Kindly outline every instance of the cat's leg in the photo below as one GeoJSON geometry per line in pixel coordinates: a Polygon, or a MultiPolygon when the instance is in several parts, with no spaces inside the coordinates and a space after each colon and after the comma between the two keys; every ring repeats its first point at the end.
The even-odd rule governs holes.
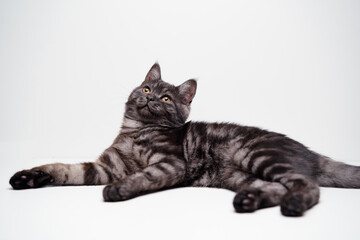
{"type": "Polygon", "coordinates": [[[233,205],[236,211],[240,213],[247,212],[253,212],[259,209],[276,206],[280,204],[283,197],[286,194],[287,190],[281,183],[265,181],[257,178],[252,177],[250,174],[236,170],[226,178],[223,183],[225,188],[227,188],[236,192],[236,195],[233,201],[233,205]]]}
{"type": "Polygon", "coordinates": [[[289,191],[284,196],[280,205],[282,214],[286,216],[302,216],[305,211],[318,203],[320,195],[320,190],[318,184],[309,178],[301,174],[291,173],[286,173],[273,179],[274,181],[278,181],[282,183],[289,191]]]}
{"type": "Polygon", "coordinates": [[[11,186],[15,189],[20,189],[37,188],[49,185],[103,185],[118,181],[126,176],[130,170],[129,171],[129,166],[125,166],[121,158],[114,148],[109,148],[100,156],[96,162],[81,163],[75,164],[68,164],[58,163],[43,165],[27,170],[20,171],[16,173],[11,177],[10,182],[11,186]]]}
{"type": "Polygon", "coordinates": [[[274,182],[269,182],[258,179],[254,179],[246,183],[237,190],[237,193],[233,201],[233,205],[236,211],[241,213],[244,212],[252,212],[258,209],[266,208],[280,205],[282,199],[287,192],[287,190],[282,184],[274,182]]]}
{"type": "Polygon", "coordinates": [[[44,165],[40,166],[27,170],[19,171],[10,179],[10,183],[13,188],[19,190],[19,189],[36,188],[43,187],[47,185],[52,185],[56,186],[63,185],[93,185],[106,184],[112,181],[113,176],[109,173],[100,164],[90,162],[88,163],[69,164],[57,163],[44,165]]]}
{"type": "Polygon", "coordinates": [[[180,183],[184,180],[185,172],[185,163],[183,160],[175,158],[168,158],[157,163],[149,166],[142,170],[133,174],[128,176],[122,180],[117,183],[110,185],[106,186],[103,191],[103,196],[105,201],[121,201],[136,197],[137,196],[170,187],[180,183]]]}
{"type": "Polygon", "coordinates": [[[286,216],[301,216],[308,209],[318,203],[320,194],[320,190],[318,184],[308,176],[298,173],[290,160],[280,155],[266,156],[271,151],[264,151],[264,156],[262,152],[253,155],[248,162],[243,162],[243,167],[256,176],[264,180],[268,181],[281,183],[288,191],[287,192],[282,199],[280,205],[282,214],[286,216]]]}

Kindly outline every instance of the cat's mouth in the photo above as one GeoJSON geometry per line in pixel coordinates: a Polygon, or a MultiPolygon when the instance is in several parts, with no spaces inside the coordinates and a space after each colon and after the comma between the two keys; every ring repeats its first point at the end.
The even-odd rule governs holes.
{"type": "Polygon", "coordinates": [[[143,106],[138,107],[138,111],[142,114],[147,116],[150,115],[154,115],[154,112],[153,112],[148,104],[146,104],[143,106]]]}

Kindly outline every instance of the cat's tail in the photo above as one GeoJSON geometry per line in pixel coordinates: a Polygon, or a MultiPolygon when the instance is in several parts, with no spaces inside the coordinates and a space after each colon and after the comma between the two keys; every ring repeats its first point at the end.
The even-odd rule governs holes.
{"type": "Polygon", "coordinates": [[[352,188],[360,188],[360,166],[354,166],[350,165],[340,162],[334,161],[331,159],[320,155],[319,164],[320,162],[319,171],[317,174],[317,179],[320,186],[327,187],[352,188]]]}

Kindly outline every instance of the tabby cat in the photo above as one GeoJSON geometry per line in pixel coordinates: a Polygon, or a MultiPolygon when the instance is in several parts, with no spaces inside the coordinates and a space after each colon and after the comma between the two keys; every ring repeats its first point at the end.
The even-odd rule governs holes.
{"type": "Polygon", "coordinates": [[[128,99],[120,133],[109,148],[107,148],[95,162],[75,164],[66,164],[58,163],[45,165],[18,172],[9,180],[14,189],[38,188],[48,185],[107,185],[103,191],[104,201],[122,201],[144,194],[164,189],[187,186],[224,188],[237,192],[232,204],[237,212],[252,212],[258,209],[280,205],[282,214],[286,216],[300,216],[319,201],[319,186],[351,188],[360,188],[360,168],[334,161],[310,150],[300,143],[281,134],[252,127],[223,123],[186,122],[190,110],[190,106],[196,92],[197,84],[195,80],[189,80],[177,87],[161,80],[160,66],[155,62],[142,84],[133,90],[128,99]]]}

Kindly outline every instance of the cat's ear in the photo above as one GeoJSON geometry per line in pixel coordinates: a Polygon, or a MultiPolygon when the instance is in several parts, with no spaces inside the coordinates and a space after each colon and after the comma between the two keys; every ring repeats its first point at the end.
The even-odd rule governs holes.
{"type": "Polygon", "coordinates": [[[145,78],[144,82],[147,82],[159,80],[161,79],[161,74],[160,67],[158,63],[155,63],[151,68],[147,74],[145,78]]]}
{"type": "Polygon", "coordinates": [[[196,80],[192,79],[191,79],[178,86],[177,88],[180,96],[183,103],[187,105],[190,105],[195,95],[197,87],[197,83],[196,80]]]}

